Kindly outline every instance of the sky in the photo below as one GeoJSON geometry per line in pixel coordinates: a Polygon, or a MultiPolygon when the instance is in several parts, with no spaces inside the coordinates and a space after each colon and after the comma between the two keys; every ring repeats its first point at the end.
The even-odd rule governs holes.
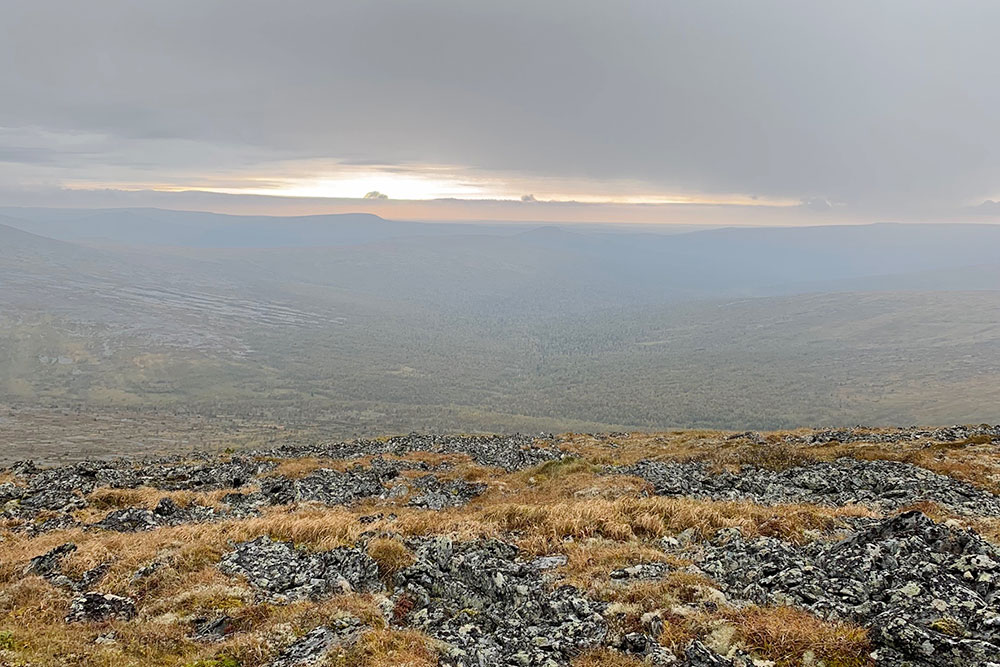
{"type": "Polygon", "coordinates": [[[0,205],[67,206],[140,205],[260,213],[373,212],[396,218],[786,224],[886,221],[1000,220],[1000,90],[994,73],[1000,58],[1000,4],[994,1],[802,0],[501,1],[135,0],[0,1],[0,205]]]}

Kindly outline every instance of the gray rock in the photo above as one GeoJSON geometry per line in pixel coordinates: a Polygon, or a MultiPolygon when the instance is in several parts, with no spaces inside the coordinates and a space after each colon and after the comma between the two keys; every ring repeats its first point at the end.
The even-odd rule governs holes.
{"type": "Polygon", "coordinates": [[[900,428],[888,431],[878,431],[860,426],[852,428],[819,431],[803,436],[789,436],[785,438],[786,442],[810,444],[824,444],[832,442],[849,443],[861,442],[878,443],[892,443],[918,441],[956,442],[978,436],[984,436],[1000,440],[1000,425],[958,425],[949,427],[935,429],[909,428],[900,428]]]}
{"type": "Polygon", "coordinates": [[[568,557],[561,554],[557,554],[555,555],[538,557],[534,561],[530,562],[532,566],[539,570],[549,570],[564,566],[568,561],[568,557]]]}
{"type": "Polygon", "coordinates": [[[192,622],[193,630],[191,637],[197,641],[210,642],[217,642],[222,641],[236,629],[232,618],[227,615],[223,615],[212,618],[200,618],[196,619],[192,622]]]}
{"type": "Polygon", "coordinates": [[[1000,654],[1000,551],[974,533],[935,523],[920,512],[909,512],[890,519],[872,522],[867,528],[836,544],[816,542],[799,547],[773,538],[747,539],[732,533],[706,547],[698,557],[701,570],[721,583],[731,595],[758,604],[792,604],[825,618],[851,620],[867,627],[884,660],[883,664],[921,666],[979,665],[1000,654]]]}
{"type": "Polygon", "coordinates": [[[520,435],[425,435],[412,433],[408,435],[376,440],[359,439],[346,442],[318,445],[286,445],[275,449],[258,452],[261,456],[318,456],[341,459],[378,454],[402,455],[412,452],[420,452],[466,454],[479,464],[513,470],[534,466],[549,460],[561,458],[563,453],[546,443],[536,444],[535,437],[520,435]]]}
{"type": "Polygon", "coordinates": [[[415,564],[396,574],[395,619],[396,624],[418,628],[447,645],[440,664],[467,667],[485,665],[564,665],[581,649],[601,645],[607,633],[602,604],[588,599],[572,586],[562,586],[550,591],[534,561],[521,561],[516,547],[499,541],[480,541],[457,544],[437,537],[417,545],[415,564]]]}
{"type": "Polygon", "coordinates": [[[656,562],[638,564],[612,571],[609,575],[612,580],[647,580],[663,578],[670,572],[671,567],[665,563],[656,562]]]}
{"type": "Polygon", "coordinates": [[[317,627],[299,639],[280,654],[278,658],[269,663],[267,667],[296,667],[316,664],[323,660],[334,648],[344,648],[353,645],[366,627],[357,618],[351,617],[338,618],[329,625],[317,627]]]}
{"type": "Polygon", "coordinates": [[[262,492],[268,504],[275,505],[289,504],[295,502],[317,502],[332,506],[349,504],[363,498],[379,496],[385,492],[384,483],[398,476],[398,469],[392,465],[380,464],[376,460],[371,467],[356,466],[344,472],[327,469],[319,469],[299,479],[291,479],[283,477],[266,478],[261,480],[262,492]]]}
{"type": "Polygon", "coordinates": [[[482,494],[487,488],[487,484],[477,483],[472,483],[461,480],[443,482],[433,475],[427,475],[417,479],[412,483],[422,492],[410,499],[408,505],[416,507],[438,510],[448,507],[456,507],[466,504],[472,499],[482,494]]]}
{"type": "Polygon", "coordinates": [[[746,467],[738,473],[712,473],[703,463],[667,463],[655,461],[641,461],[632,466],[611,468],[609,472],[638,476],[650,482],[658,495],[678,495],[724,499],[746,499],[765,504],[794,503],[810,503],[839,506],[850,504],[862,504],[884,509],[893,509],[929,499],[959,513],[980,516],[1000,516],[1000,498],[971,485],[911,464],[888,461],[866,461],[848,458],[842,458],[830,463],[822,462],[776,471],[762,468],[746,467]]]}
{"type": "Polygon", "coordinates": [[[59,566],[63,558],[76,551],[77,549],[76,545],[70,541],[54,548],[45,554],[33,557],[25,568],[23,573],[47,577],[51,576],[59,572],[59,566]]]}
{"type": "Polygon", "coordinates": [[[687,667],[736,667],[736,663],[732,660],[722,656],[705,646],[702,642],[695,640],[690,644],[685,653],[687,667]]]}
{"type": "Polygon", "coordinates": [[[7,503],[13,501],[17,501],[23,498],[25,494],[25,488],[10,482],[7,482],[0,484],[0,504],[7,503]]]}
{"type": "MultiPolygon", "coordinates": [[[[277,465],[273,459],[312,456],[346,459],[382,454],[399,455],[418,452],[466,454],[479,464],[515,470],[562,457],[560,450],[527,436],[451,436],[413,434],[381,440],[358,440],[330,444],[288,445],[274,449],[251,452],[221,460],[206,453],[138,460],[90,461],[42,469],[29,462],[18,462],[9,468],[19,482],[0,484],[0,517],[23,521],[20,529],[32,535],[79,525],[70,514],[87,506],[86,496],[98,487],[127,488],[149,486],[166,490],[197,490],[237,489],[260,483],[262,492],[228,494],[229,516],[254,515],[264,506],[297,502],[318,502],[331,505],[348,504],[369,497],[383,497],[387,482],[395,478],[401,469],[429,471],[450,466],[448,462],[433,467],[425,462],[373,460],[369,467],[358,466],[346,471],[320,470],[299,479],[268,475],[277,465]],[[58,514],[40,523],[34,520],[41,510],[58,514]]],[[[171,512],[177,508],[166,503],[151,511],[155,517],[130,507],[109,515],[103,527],[112,530],[146,530],[156,526],[218,518],[204,509],[193,514],[171,512]]],[[[439,489],[432,481],[417,500],[418,506],[437,508],[463,502],[482,491],[478,485],[461,482],[441,484],[439,489]]]]}
{"type": "Polygon", "coordinates": [[[290,543],[272,541],[265,536],[238,545],[221,560],[219,567],[226,574],[244,576],[251,585],[266,594],[274,601],[284,601],[307,598],[316,599],[347,592],[375,592],[383,589],[376,562],[362,549],[340,548],[324,552],[311,552],[293,547],[290,543]]]}
{"type": "Polygon", "coordinates": [[[66,620],[67,623],[78,622],[100,622],[110,620],[130,620],[136,616],[136,608],[133,600],[115,595],[95,592],[89,592],[72,599],[66,620]]]}
{"type": "Polygon", "coordinates": [[[136,532],[150,530],[163,526],[178,525],[184,523],[191,523],[215,520],[224,516],[217,514],[213,508],[194,504],[182,508],[169,498],[164,496],[153,510],[139,507],[130,507],[112,511],[103,519],[92,526],[101,529],[122,532],[136,532]]]}

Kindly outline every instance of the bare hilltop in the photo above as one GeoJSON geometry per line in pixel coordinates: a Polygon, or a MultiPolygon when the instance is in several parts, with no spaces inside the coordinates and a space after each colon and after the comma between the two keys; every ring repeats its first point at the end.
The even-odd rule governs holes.
{"type": "Polygon", "coordinates": [[[913,665],[994,665],[1000,652],[1000,425],[939,428],[808,430],[761,432],[690,431],[551,435],[412,435],[342,441],[283,441],[266,447],[41,465],[19,460],[1,473],[0,663],[7,665],[184,665],[190,667],[325,665],[519,665],[595,667],[654,665],[913,665]]]}

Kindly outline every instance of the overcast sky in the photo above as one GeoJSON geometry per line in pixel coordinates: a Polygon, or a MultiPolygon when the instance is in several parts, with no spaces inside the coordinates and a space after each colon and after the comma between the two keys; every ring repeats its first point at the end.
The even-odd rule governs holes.
{"type": "MultiPolygon", "coordinates": [[[[312,210],[326,207],[394,211],[394,216],[544,218],[551,214],[646,220],[788,221],[994,218],[1000,207],[982,202],[1000,197],[999,1],[811,1],[651,2],[434,1],[90,0],[0,1],[0,204],[110,202],[114,190],[193,190],[310,196],[297,204],[312,210]],[[405,203],[410,199],[532,199],[542,201],[405,203]],[[391,198],[351,202],[377,190],[391,198]],[[553,205],[545,200],[578,200],[587,206],[553,205]]],[[[241,197],[240,205],[270,210],[265,199],[241,197]]],[[[135,193],[120,201],[147,201],[135,193]]]]}

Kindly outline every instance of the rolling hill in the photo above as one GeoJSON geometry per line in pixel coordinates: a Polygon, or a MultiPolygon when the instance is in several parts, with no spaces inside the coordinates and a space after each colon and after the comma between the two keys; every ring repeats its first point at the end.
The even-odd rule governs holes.
{"type": "Polygon", "coordinates": [[[388,221],[368,216],[327,216],[286,220],[152,210],[72,211],[7,210],[0,233],[0,398],[14,404],[128,407],[323,419],[343,435],[421,426],[434,430],[503,430],[579,428],[760,427],[840,423],[1000,421],[1000,275],[993,251],[1000,241],[1000,227],[984,225],[876,225],[851,227],[728,229],[678,233],[587,226],[459,225],[388,221]]]}

